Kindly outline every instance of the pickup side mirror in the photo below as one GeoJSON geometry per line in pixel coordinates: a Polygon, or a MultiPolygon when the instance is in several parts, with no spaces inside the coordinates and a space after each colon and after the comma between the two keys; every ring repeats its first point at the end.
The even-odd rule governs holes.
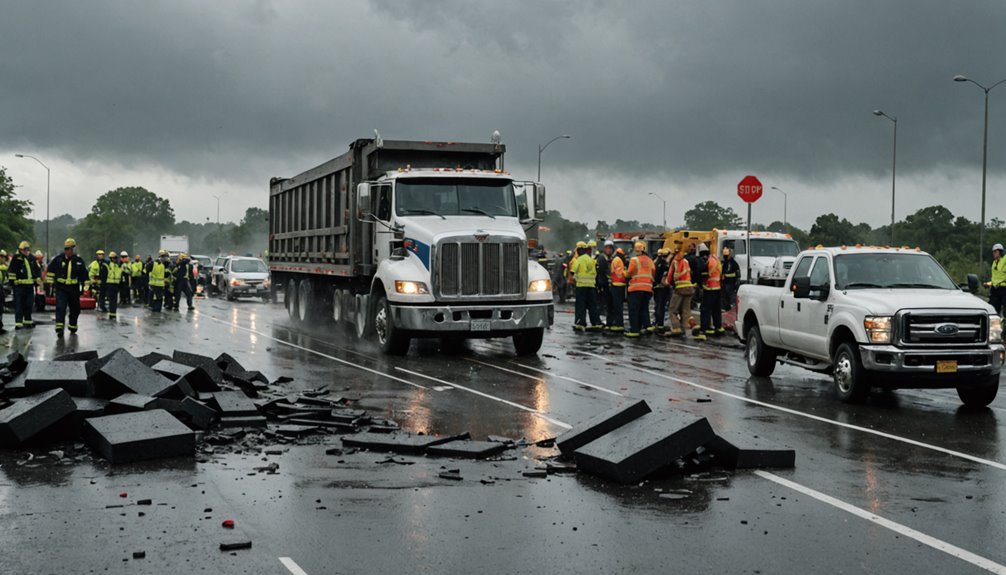
{"type": "Polygon", "coordinates": [[[791,290],[795,299],[805,299],[809,298],[811,289],[810,282],[810,278],[807,276],[794,278],[791,283],[791,290]]]}
{"type": "Polygon", "coordinates": [[[978,293],[979,289],[979,280],[977,274],[967,274],[967,291],[973,294],[978,293]]]}

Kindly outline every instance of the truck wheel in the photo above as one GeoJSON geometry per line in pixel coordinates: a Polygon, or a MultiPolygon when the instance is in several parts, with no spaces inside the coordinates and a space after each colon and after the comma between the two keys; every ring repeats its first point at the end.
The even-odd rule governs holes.
{"type": "Polygon", "coordinates": [[[543,340],[544,332],[544,328],[538,328],[521,332],[512,336],[513,342],[518,356],[528,356],[537,354],[541,347],[543,340]]]}
{"type": "Polygon", "coordinates": [[[309,279],[304,279],[299,282],[297,298],[298,310],[298,316],[300,323],[307,324],[311,318],[314,306],[313,288],[309,279]]]}
{"type": "Polygon", "coordinates": [[[837,396],[846,403],[861,403],[868,397],[871,388],[868,379],[868,374],[862,365],[858,351],[852,343],[841,343],[836,352],[833,363],[833,375],[837,396]]]}
{"type": "Polygon", "coordinates": [[[378,343],[381,347],[383,352],[389,355],[406,355],[410,346],[410,338],[395,326],[392,320],[390,305],[385,296],[380,295],[374,305],[373,310],[372,330],[378,343]]]}
{"type": "Polygon", "coordinates": [[[292,279],[288,281],[284,290],[284,298],[289,317],[295,323],[299,321],[299,315],[297,301],[298,290],[297,289],[297,282],[292,279]]]}
{"type": "Polygon", "coordinates": [[[754,325],[749,330],[746,339],[746,344],[745,355],[750,375],[765,377],[771,376],[775,369],[778,352],[765,344],[760,333],[760,329],[758,325],[754,325]]]}
{"type": "Polygon", "coordinates": [[[958,387],[957,392],[959,397],[965,406],[975,408],[986,407],[994,400],[997,394],[999,386],[999,374],[995,374],[987,377],[987,381],[975,385],[958,387]]]}

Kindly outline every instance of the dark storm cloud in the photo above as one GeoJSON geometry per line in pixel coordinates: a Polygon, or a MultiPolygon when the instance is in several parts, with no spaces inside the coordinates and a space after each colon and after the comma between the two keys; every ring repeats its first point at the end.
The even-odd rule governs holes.
{"type": "MultiPolygon", "coordinates": [[[[256,186],[270,175],[292,173],[342,152],[349,141],[380,129],[384,137],[485,140],[497,128],[510,146],[510,164],[533,168],[538,143],[565,132],[576,140],[548,149],[550,169],[593,169],[630,179],[645,174],[664,174],[699,180],[728,172],[766,171],[824,183],[856,173],[881,178],[889,163],[890,126],[869,113],[879,107],[900,119],[899,172],[976,166],[980,160],[981,93],[975,86],[952,83],[951,76],[962,72],[989,83],[1006,77],[1003,2],[867,1],[558,2],[394,1],[369,2],[3,2],[0,12],[0,148],[52,149],[71,160],[154,166],[175,173],[256,186]]],[[[1000,101],[993,97],[992,169],[999,167],[997,142],[1006,141],[1005,87],[1000,101]]]]}

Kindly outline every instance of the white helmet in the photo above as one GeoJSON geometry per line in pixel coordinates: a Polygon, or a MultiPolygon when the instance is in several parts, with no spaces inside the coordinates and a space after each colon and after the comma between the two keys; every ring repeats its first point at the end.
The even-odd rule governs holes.
{"type": "Polygon", "coordinates": [[[606,240],[604,244],[605,247],[614,247],[614,242],[611,240],[606,240]]]}
{"type": "Polygon", "coordinates": [[[1006,248],[1004,248],[1003,244],[999,243],[997,243],[993,245],[992,250],[993,252],[998,251],[1002,252],[1006,252],[1006,248]]]}

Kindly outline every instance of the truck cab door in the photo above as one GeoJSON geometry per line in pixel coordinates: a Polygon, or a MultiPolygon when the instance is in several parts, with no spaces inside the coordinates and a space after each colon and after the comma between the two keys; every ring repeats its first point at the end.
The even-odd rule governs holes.
{"type": "Polygon", "coordinates": [[[543,185],[532,182],[513,182],[514,196],[518,217],[527,237],[527,245],[530,259],[536,259],[539,247],[539,225],[544,213],[544,201],[545,193],[543,185]]]}
{"type": "Polygon", "coordinates": [[[803,257],[797,262],[796,267],[790,279],[786,284],[779,299],[778,310],[779,337],[783,344],[789,347],[793,347],[799,350],[799,346],[801,323],[806,302],[810,300],[803,298],[796,298],[792,289],[792,281],[797,278],[809,276],[814,258],[812,254],[803,257]]]}
{"type": "Polygon", "coordinates": [[[372,248],[373,261],[375,266],[390,257],[392,245],[396,240],[392,227],[393,213],[393,204],[392,185],[388,183],[379,183],[371,186],[372,212],[374,219],[381,223],[372,226],[374,237],[372,248]]]}

